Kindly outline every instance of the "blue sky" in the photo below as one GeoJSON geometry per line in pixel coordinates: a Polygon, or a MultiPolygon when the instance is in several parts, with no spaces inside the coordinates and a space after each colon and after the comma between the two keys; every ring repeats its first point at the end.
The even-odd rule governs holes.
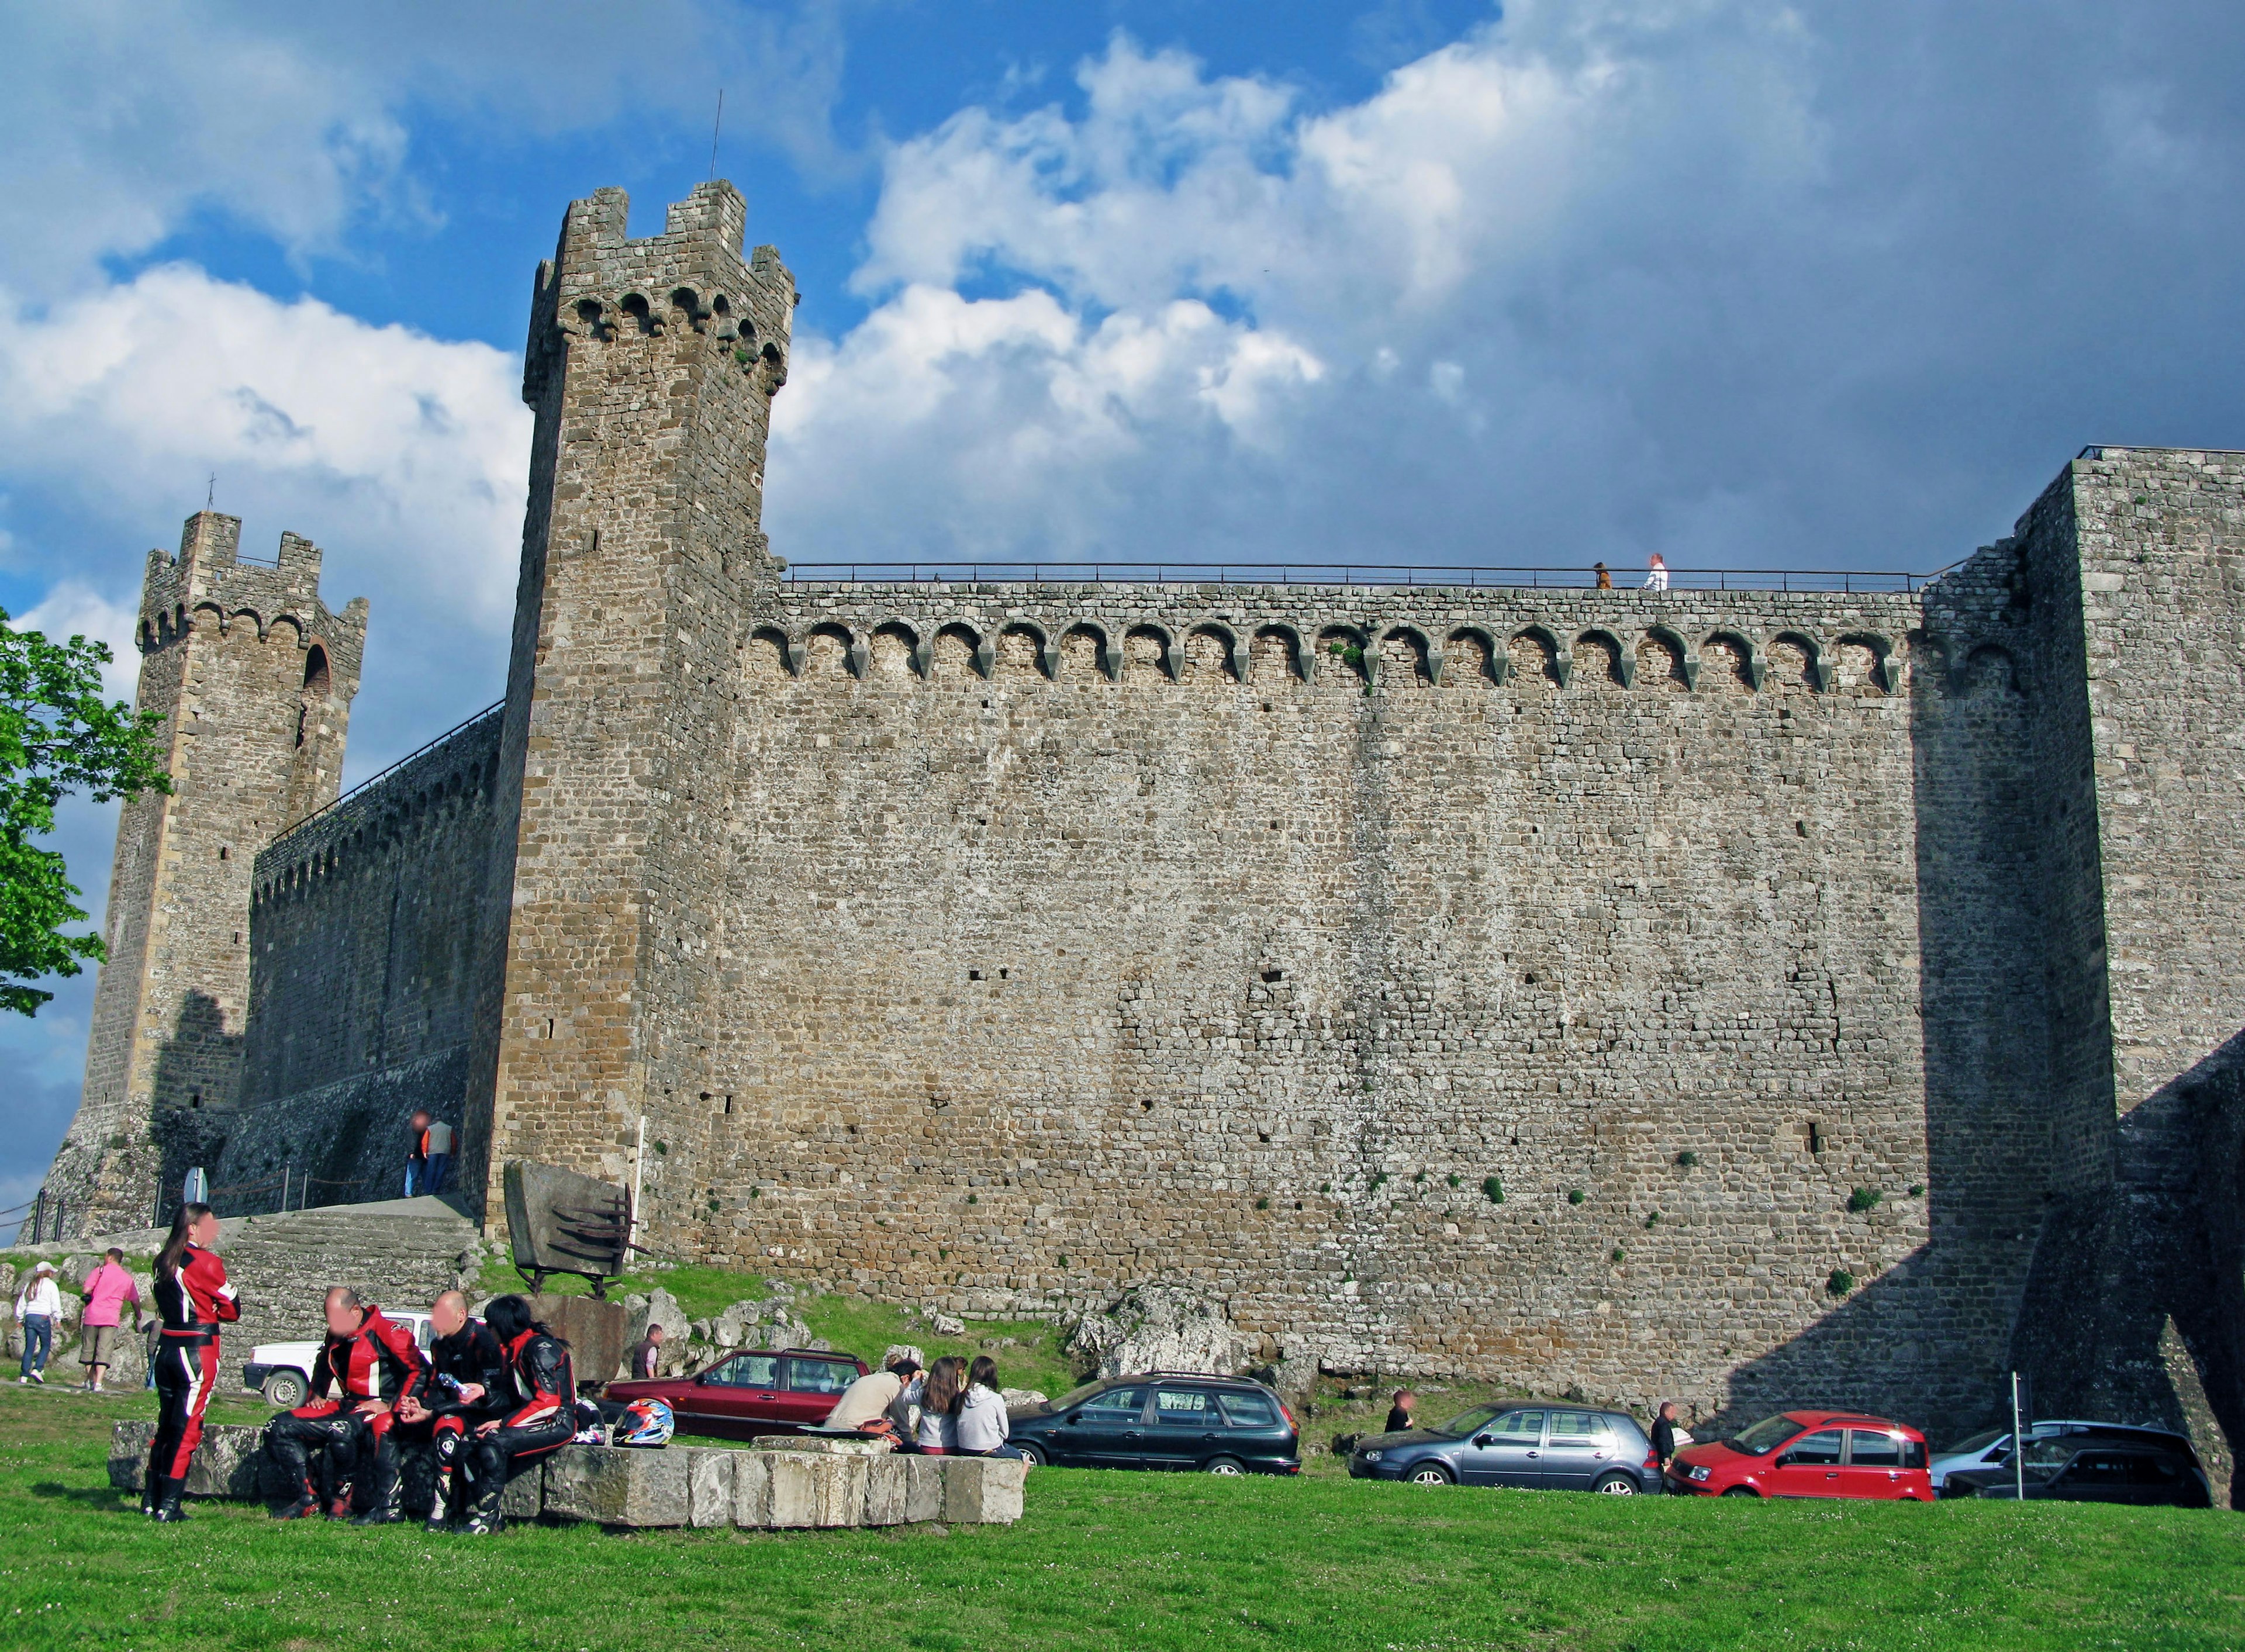
{"type": "MultiPolygon", "coordinates": [[[[2122,9],[2064,0],[1902,0],[1877,8],[1696,0],[1387,0],[1387,4],[665,0],[289,9],[180,0],[88,0],[12,17],[0,111],[0,606],[40,625],[127,642],[146,549],[171,544],[208,484],[260,553],[290,528],[324,545],[330,604],[364,593],[374,615],[346,778],[360,779],[497,694],[513,584],[528,427],[517,391],[529,281],[570,198],[621,183],[643,233],[709,167],[711,114],[725,90],[718,167],[749,197],[751,240],[777,242],[804,288],[792,377],[777,408],[766,524],[783,557],[1001,556],[1638,565],[1939,567],[1997,536],[2086,442],[2245,447],[2241,337],[2245,13],[2203,0],[2122,9]]],[[[14,1125],[0,1147],[0,1208],[33,1189],[77,1097],[91,978],[0,1033],[14,1125]]],[[[114,814],[78,807],[58,838],[98,908],[114,814]]]]}

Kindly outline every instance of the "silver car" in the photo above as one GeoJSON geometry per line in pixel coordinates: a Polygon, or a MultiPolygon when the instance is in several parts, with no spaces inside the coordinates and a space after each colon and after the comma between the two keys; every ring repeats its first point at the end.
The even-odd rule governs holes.
{"type": "MultiPolygon", "coordinates": [[[[2000,1467],[2011,1462],[2011,1433],[2009,1429],[1995,1428],[1979,1432],[1933,1456],[1928,1468],[1936,1496],[1948,1493],[1947,1476],[1953,1472],[2000,1467]]],[[[2031,1442],[2114,1426],[2111,1425],[2073,1419],[2044,1419],[2031,1424],[2025,1432],[2031,1442]]]]}

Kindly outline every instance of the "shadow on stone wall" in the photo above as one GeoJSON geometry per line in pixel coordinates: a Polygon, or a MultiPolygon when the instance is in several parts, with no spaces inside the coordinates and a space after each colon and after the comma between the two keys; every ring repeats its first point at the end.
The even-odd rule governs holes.
{"type": "MultiPolygon", "coordinates": [[[[291,1192],[291,1209],[401,1197],[410,1115],[422,1107],[457,1127],[460,1124],[467,1050],[464,1043],[410,1062],[359,1074],[243,1110],[234,1117],[220,1179],[233,1186],[278,1184],[284,1173],[296,1188],[310,1175],[309,1192],[291,1192]]],[[[278,1209],[277,1200],[224,1214],[250,1214],[278,1209]]],[[[461,1185],[457,1161],[448,1187],[456,1191],[461,1185]]]]}
{"type": "Polygon", "coordinates": [[[158,1209],[148,1213],[156,1226],[168,1223],[178,1209],[184,1179],[191,1168],[202,1167],[216,1187],[239,1078],[243,1036],[226,1031],[224,1010],[210,994],[190,991],[174,1027],[157,1053],[153,1076],[153,1110],[150,1127],[159,1157],[158,1209]]]}

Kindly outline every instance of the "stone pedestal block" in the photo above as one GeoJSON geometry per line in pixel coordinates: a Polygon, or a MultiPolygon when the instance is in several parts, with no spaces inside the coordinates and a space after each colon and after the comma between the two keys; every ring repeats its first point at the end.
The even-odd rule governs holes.
{"type": "Polygon", "coordinates": [[[728,1452],[737,1459],[734,1466],[734,1524],[741,1527],[768,1528],[772,1525],[771,1506],[770,1457],[757,1452],[728,1452]]]}
{"type": "Polygon", "coordinates": [[[502,1496],[501,1511],[503,1518],[511,1520],[532,1520],[539,1517],[544,1509],[545,1466],[537,1466],[517,1473],[510,1480],[502,1496]]]}
{"type": "Polygon", "coordinates": [[[860,1456],[809,1452],[757,1452],[768,1460],[770,1482],[770,1525],[776,1527],[829,1527],[862,1525],[870,1459],[860,1456]]]}
{"type": "Polygon", "coordinates": [[[864,1523],[869,1526],[884,1527],[905,1523],[911,1459],[891,1454],[869,1459],[864,1523]]]}
{"type": "MultiPolygon", "coordinates": [[[[187,1496],[255,1500],[283,1491],[263,1451],[262,1426],[207,1425],[190,1466],[185,1490],[187,1496]]],[[[121,1421],[113,1427],[108,1465],[112,1485],[119,1491],[139,1492],[156,1427],[153,1421],[121,1421]]]]}
{"type": "Polygon", "coordinates": [[[932,1521],[943,1517],[944,1500],[943,1459],[916,1455],[902,1457],[907,1475],[904,1520],[912,1523],[932,1521]]]}
{"type": "Polygon", "coordinates": [[[688,1466],[688,1524],[698,1527],[725,1526],[735,1522],[736,1460],[749,1454],[723,1448],[684,1448],[688,1466]]]}
{"type": "Polygon", "coordinates": [[[943,1490],[942,1517],[952,1523],[1013,1523],[1021,1515],[1026,1464],[1015,1459],[948,1456],[936,1460],[940,1467],[943,1490]]]}
{"type": "Polygon", "coordinates": [[[605,1525],[648,1527],[685,1526],[688,1517],[688,1473],[686,1452],[664,1449],[646,1450],[573,1444],[560,1447],[548,1462],[544,1474],[544,1512],[564,1518],[594,1521],[605,1525]]]}

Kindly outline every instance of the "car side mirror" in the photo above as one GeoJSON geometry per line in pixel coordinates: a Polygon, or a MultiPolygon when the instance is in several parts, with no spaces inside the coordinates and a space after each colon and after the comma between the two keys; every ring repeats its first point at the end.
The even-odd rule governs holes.
{"type": "Polygon", "coordinates": [[[693,1380],[696,1385],[706,1385],[709,1379],[709,1373],[705,1371],[695,1376],[693,1380]]]}
{"type": "Polygon", "coordinates": [[[1475,1437],[1473,1443],[1476,1448],[1484,1449],[1489,1448],[1492,1443],[1492,1436],[1486,1434],[1482,1434],[1475,1437]]]}
{"type": "Polygon", "coordinates": [[[1081,1412],[1069,1413],[1063,1420],[1068,1425],[1073,1425],[1080,1421],[1081,1412]]]}

